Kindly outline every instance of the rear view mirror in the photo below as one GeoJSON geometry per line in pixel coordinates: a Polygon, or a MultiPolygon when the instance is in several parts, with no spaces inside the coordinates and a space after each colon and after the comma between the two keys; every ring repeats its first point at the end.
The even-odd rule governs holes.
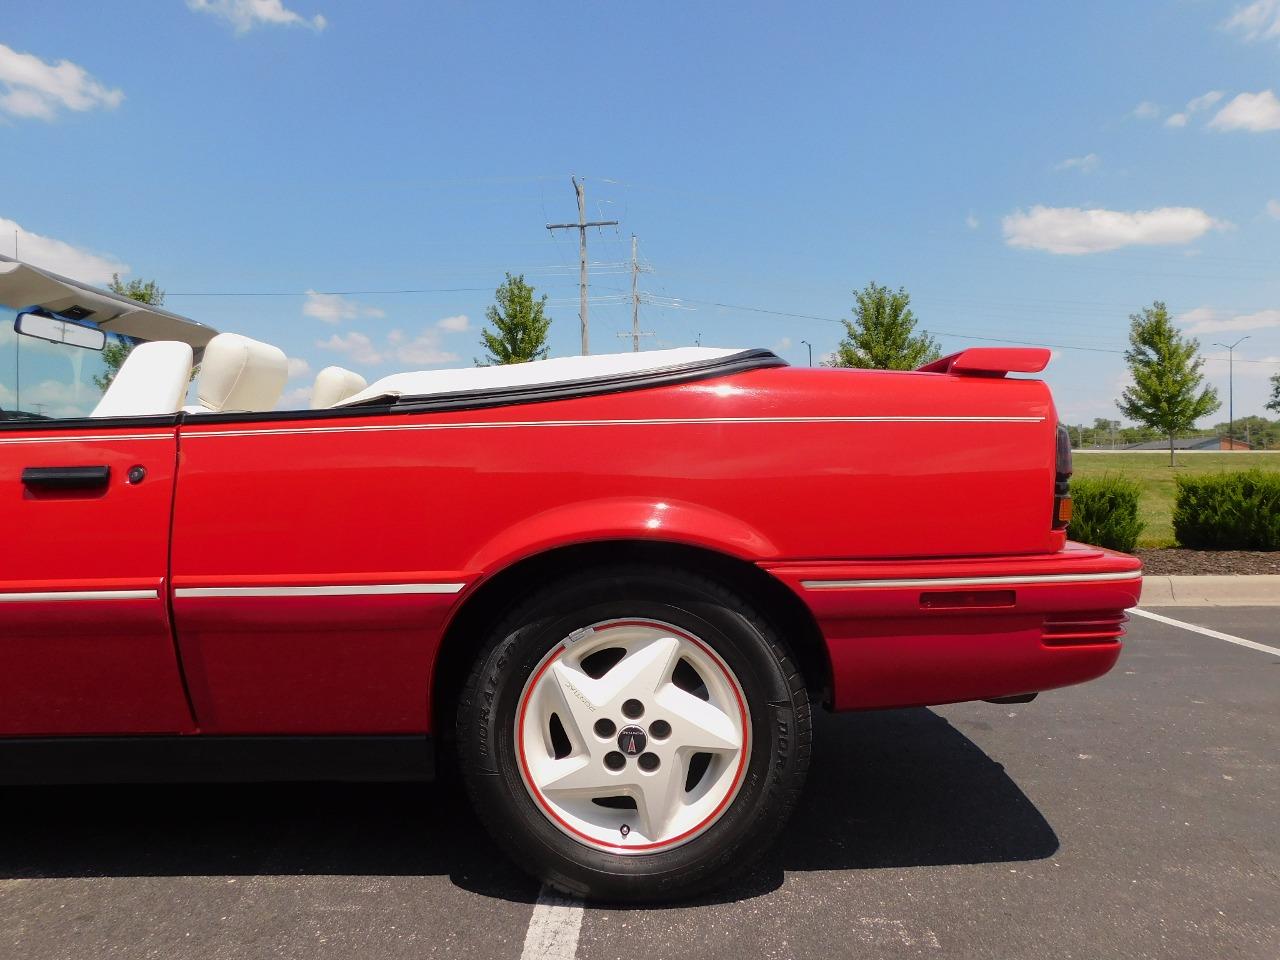
{"type": "Polygon", "coordinates": [[[101,351],[104,347],[107,335],[101,329],[74,323],[48,314],[32,312],[22,312],[17,317],[13,328],[20,334],[56,343],[64,343],[69,345],[101,351]]]}

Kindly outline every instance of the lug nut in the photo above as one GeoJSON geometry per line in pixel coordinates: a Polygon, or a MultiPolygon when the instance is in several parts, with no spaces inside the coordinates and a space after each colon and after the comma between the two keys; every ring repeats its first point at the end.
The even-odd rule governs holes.
{"type": "Polygon", "coordinates": [[[616,725],[610,720],[605,717],[595,722],[593,729],[597,737],[606,740],[611,739],[616,734],[616,725]]]}
{"type": "Polygon", "coordinates": [[[638,719],[644,714],[644,706],[639,700],[633,699],[629,699],[622,704],[622,713],[629,719],[638,719]]]}
{"type": "Polygon", "coordinates": [[[611,751],[604,756],[604,764],[609,770],[616,771],[620,770],[625,766],[626,760],[625,756],[619,751],[611,751]]]}
{"type": "Polygon", "coordinates": [[[649,732],[652,737],[657,740],[663,740],[670,736],[672,731],[670,725],[667,721],[658,719],[649,725],[649,732]]]}
{"type": "Polygon", "coordinates": [[[637,760],[640,769],[646,772],[652,772],[658,769],[660,762],[659,758],[655,753],[645,752],[637,760]]]}

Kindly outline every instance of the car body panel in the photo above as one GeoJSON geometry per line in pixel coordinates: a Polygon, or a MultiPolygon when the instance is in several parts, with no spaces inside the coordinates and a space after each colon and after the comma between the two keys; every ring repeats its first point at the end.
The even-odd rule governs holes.
{"type": "Polygon", "coordinates": [[[0,735],[170,733],[189,732],[194,726],[185,696],[168,613],[167,580],[169,533],[176,464],[176,427],[98,427],[91,431],[61,429],[52,421],[49,425],[0,433],[0,528],[8,532],[7,549],[0,553],[0,735]],[[106,486],[57,490],[31,489],[21,478],[27,467],[107,466],[110,474],[106,486]],[[141,466],[147,473],[142,483],[128,483],[128,470],[141,466]]]}
{"type": "Polygon", "coordinates": [[[1120,655],[1125,610],[1139,603],[1142,567],[1135,557],[1070,542],[1062,552],[1042,556],[954,558],[900,562],[771,564],[765,567],[800,596],[814,615],[827,642],[832,668],[835,709],[858,709],[911,706],[1014,696],[1082,682],[1106,674],[1120,655]]]}

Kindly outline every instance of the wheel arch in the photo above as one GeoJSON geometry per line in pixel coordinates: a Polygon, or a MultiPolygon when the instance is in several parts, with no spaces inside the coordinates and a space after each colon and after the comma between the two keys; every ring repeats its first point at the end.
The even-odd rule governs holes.
{"type": "Polygon", "coordinates": [[[829,651],[814,616],[797,595],[778,579],[748,560],[706,547],[661,540],[610,539],[556,547],[521,558],[493,574],[470,592],[447,626],[437,652],[430,685],[432,728],[438,740],[452,738],[458,696],[490,630],[529,594],[566,573],[587,567],[618,563],[642,563],[686,569],[709,577],[745,596],[787,644],[796,659],[811,698],[825,703],[830,701],[832,675],[829,651]]]}

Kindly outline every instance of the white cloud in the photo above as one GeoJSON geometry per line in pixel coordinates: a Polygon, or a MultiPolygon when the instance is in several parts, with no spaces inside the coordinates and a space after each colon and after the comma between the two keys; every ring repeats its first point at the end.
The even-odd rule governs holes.
{"type": "Polygon", "coordinates": [[[431,327],[412,337],[397,328],[387,334],[385,344],[379,345],[369,336],[356,330],[342,335],[336,333],[326,340],[317,341],[316,346],[322,349],[342,354],[358,365],[378,365],[394,361],[406,367],[432,366],[458,361],[460,356],[443,348],[441,330],[437,327],[431,327]]]}
{"type": "Polygon", "coordinates": [[[96,386],[88,382],[68,382],[58,379],[49,379],[30,385],[23,383],[21,391],[22,408],[56,418],[67,418],[87,415],[101,397],[101,393],[96,386]]]}
{"type": "Polygon", "coordinates": [[[309,289],[302,311],[305,316],[319,319],[325,323],[336,324],[342,321],[363,318],[381,318],[385,316],[385,312],[377,308],[365,306],[338,294],[320,293],[309,289]]]}
{"type": "Polygon", "coordinates": [[[469,318],[465,315],[455,315],[443,318],[436,322],[436,326],[441,329],[450,332],[464,332],[470,329],[469,318]]]}
{"type": "Polygon", "coordinates": [[[1192,115],[1207,109],[1217,103],[1224,95],[1222,91],[1211,90],[1188,101],[1183,111],[1171,114],[1164,120],[1164,125],[1171,128],[1182,128],[1187,126],[1192,115]]]}
{"type": "Polygon", "coordinates": [[[1135,245],[1173,245],[1189,243],[1212,229],[1225,229],[1229,224],[1216,220],[1198,208],[1170,207],[1130,212],[1101,209],[1057,208],[1035,206],[1026,212],[1018,210],[1002,219],[1005,242],[1010,246],[1043,250],[1054,253],[1076,255],[1107,251],[1135,245]]]}
{"type": "Polygon", "coordinates": [[[1224,106],[1209,123],[1210,127],[1221,130],[1245,130],[1253,132],[1280,130],[1280,103],[1271,89],[1254,93],[1241,93],[1224,106]]]}
{"type": "Polygon", "coordinates": [[[1161,106],[1150,101],[1141,101],[1134,109],[1132,113],[1136,118],[1147,120],[1153,119],[1159,116],[1161,112],[1161,106]]]}
{"type": "Polygon", "coordinates": [[[1061,171],[1074,169],[1086,174],[1094,172],[1100,164],[1100,159],[1096,153],[1090,153],[1083,156],[1066,159],[1056,165],[1055,169],[1061,171]]]}
{"type": "Polygon", "coordinates": [[[969,213],[965,219],[965,225],[971,230],[975,230],[981,225],[978,217],[972,213],[969,213]]]}
{"type": "Polygon", "coordinates": [[[774,352],[779,352],[789,350],[792,346],[792,339],[785,336],[780,338],[773,348],[774,352]]]}
{"type": "Polygon", "coordinates": [[[315,342],[317,347],[345,355],[352,361],[359,364],[374,365],[382,363],[386,358],[367,335],[357,331],[352,331],[344,335],[334,334],[329,339],[315,342]]]}
{"type": "Polygon", "coordinates": [[[1271,199],[1267,201],[1265,209],[1268,214],[1273,218],[1280,219],[1280,200],[1275,199],[1271,199]]]}
{"type": "Polygon", "coordinates": [[[18,52],[0,43],[0,112],[16,117],[53,120],[60,109],[84,111],[100,107],[114,110],[124,100],[122,90],[105,87],[82,67],[67,60],[48,63],[31,54],[18,52]]]}
{"type": "Polygon", "coordinates": [[[288,378],[291,380],[309,376],[311,372],[311,367],[307,360],[302,358],[288,357],[288,378]]]}
{"type": "Polygon", "coordinates": [[[1255,0],[1255,2],[1236,9],[1232,16],[1221,25],[1223,29],[1239,33],[1247,41],[1253,42],[1270,39],[1280,39],[1280,0],[1255,0]]]}
{"type": "Polygon", "coordinates": [[[313,387],[308,385],[295,388],[284,393],[276,405],[276,409],[292,410],[309,408],[313,387]]]}
{"type": "Polygon", "coordinates": [[[242,34],[260,25],[304,26],[319,32],[325,29],[327,21],[323,15],[317,14],[309,18],[285,7],[282,0],[187,0],[187,5],[191,10],[210,14],[225,20],[232,25],[236,32],[242,34]]]}
{"type": "Polygon", "coordinates": [[[1225,312],[1206,306],[1200,306],[1177,317],[1177,321],[1187,333],[1195,335],[1237,331],[1247,331],[1280,327],[1280,309],[1268,309],[1249,314],[1231,316],[1225,312]]]}
{"type": "Polygon", "coordinates": [[[1194,113],[1210,107],[1214,105],[1221,100],[1224,95],[1223,91],[1211,90],[1187,102],[1186,109],[1188,113],[1194,113]]]}
{"type": "Polygon", "coordinates": [[[401,330],[394,330],[387,336],[396,361],[409,366],[430,366],[457,361],[458,355],[444,349],[441,344],[439,330],[429,329],[409,340],[401,330]]]}
{"type": "Polygon", "coordinates": [[[12,220],[0,218],[0,251],[11,256],[16,231],[19,258],[28,263],[90,284],[104,284],[109,282],[113,273],[127,274],[130,266],[107,255],[96,254],[65,242],[28,231],[12,220]]]}

